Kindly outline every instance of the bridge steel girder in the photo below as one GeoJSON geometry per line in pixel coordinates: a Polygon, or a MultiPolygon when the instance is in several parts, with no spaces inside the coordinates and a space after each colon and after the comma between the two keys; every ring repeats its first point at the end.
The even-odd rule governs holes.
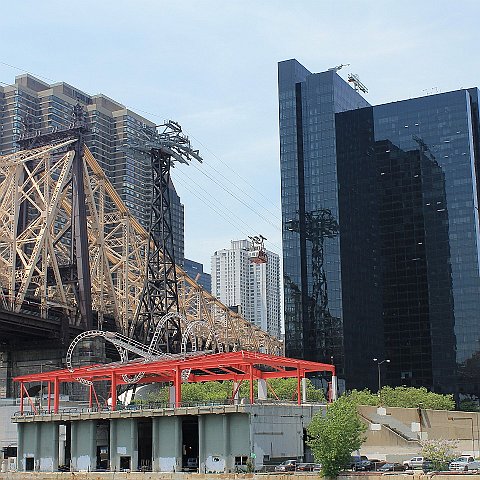
{"type": "MultiPolygon", "coordinates": [[[[72,241],[72,166],[73,159],[72,144],[76,140],[69,140],[29,150],[20,151],[0,158],[0,308],[15,312],[38,310],[38,315],[47,319],[51,309],[63,311],[70,319],[70,325],[80,326],[75,280],[69,277],[72,241]],[[26,228],[17,236],[19,206],[28,201],[29,216],[26,228]]],[[[135,314],[141,307],[140,299],[145,282],[146,263],[149,234],[130,213],[88,148],[84,146],[82,163],[84,184],[89,261],[90,268],[92,309],[96,311],[100,329],[105,315],[115,318],[117,332],[132,337],[135,314]]],[[[282,351],[282,343],[235,313],[206,291],[177,266],[176,271],[180,313],[186,318],[186,323],[197,322],[194,330],[198,343],[208,341],[214,331],[219,351],[251,350],[280,355],[282,351]]]]}

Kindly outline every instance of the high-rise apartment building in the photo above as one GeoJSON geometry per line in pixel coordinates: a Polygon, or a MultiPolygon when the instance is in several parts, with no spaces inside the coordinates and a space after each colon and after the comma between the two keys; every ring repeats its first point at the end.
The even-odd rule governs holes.
{"type": "MultiPolygon", "coordinates": [[[[90,128],[90,132],[86,136],[85,142],[128,208],[144,227],[148,227],[151,199],[151,173],[150,160],[147,155],[140,155],[127,146],[144,137],[143,132],[145,128],[155,128],[154,123],[104,95],[89,95],[64,82],[48,84],[28,74],[17,76],[14,84],[0,87],[0,155],[5,155],[19,149],[16,142],[26,128],[46,132],[54,128],[68,127],[72,120],[73,108],[78,102],[85,108],[90,128]]],[[[177,263],[182,264],[184,256],[184,225],[183,206],[172,184],[170,189],[171,195],[174,242],[177,263]]]]}
{"type": "Polygon", "coordinates": [[[259,253],[254,251],[249,240],[231,241],[231,248],[216,251],[212,257],[211,262],[212,294],[225,304],[241,314],[244,318],[270,334],[280,338],[281,332],[279,266],[279,255],[266,250],[267,263],[255,263],[250,260],[259,253]]]}
{"type": "Polygon", "coordinates": [[[480,259],[477,178],[480,157],[478,99],[478,89],[461,90],[375,106],[371,106],[334,71],[312,74],[294,59],[279,63],[280,129],[284,236],[286,354],[322,361],[334,360],[349,388],[368,386],[376,388],[377,365],[372,358],[391,360],[382,371],[383,382],[393,385],[425,386],[439,392],[480,394],[480,324],[478,317],[480,302],[480,259]]]}

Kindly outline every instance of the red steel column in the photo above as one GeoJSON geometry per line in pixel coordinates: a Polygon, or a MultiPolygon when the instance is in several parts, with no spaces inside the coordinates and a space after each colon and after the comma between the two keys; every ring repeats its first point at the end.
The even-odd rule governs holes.
{"type": "Polygon", "coordinates": [[[24,395],[24,385],[23,380],[20,384],[20,412],[22,416],[24,412],[24,407],[23,402],[24,398],[23,393],[24,395]]]}
{"type": "Polygon", "coordinates": [[[47,402],[47,407],[48,413],[50,413],[51,407],[51,382],[49,379],[48,384],[47,393],[48,397],[47,402]]]}
{"type": "Polygon", "coordinates": [[[112,372],[111,377],[111,410],[114,411],[116,410],[117,400],[117,381],[116,376],[114,372],[112,372]]]}
{"type": "Polygon", "coordinates": [[[181,385],[182,381],[181,376],[181,370],[178,366],[175,369],[175,378],[174,382],[175,392],[175,407],[180,407],[181,405],[181,385]]]}
{"type": "Polygon", "coordinates": [[[59,409],[59,395],[60,397],[59,390],[59,386],[60,386],[59,382],[58,377],[55,377],[54,382],[54,412],[55,414],[58,413],[59,409]]]}
{"type": "Polygon", "coordinates": [[[301,405],[301,372],[299,368],[297,368],[297,401],[298,405],[301,405]]]}
{"type": "Polygon", "coordinates": [[[254,384],[253,365],[250,365],[250,404],[253,404],[254,402],[254,384]]]}

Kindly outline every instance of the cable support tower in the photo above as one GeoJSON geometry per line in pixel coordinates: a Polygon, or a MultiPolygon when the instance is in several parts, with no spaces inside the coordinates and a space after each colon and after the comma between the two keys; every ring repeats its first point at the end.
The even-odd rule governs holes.
{"type": "MultiPolygon", "coordinates": [[[[187,136],[183,135],[181,126],[176,122],[169,120],[153,129],[148,127],[144,131],[144,138],[129,147],[141,154],[149,156],[152,170],[152,197],[148,232],[149,236],[144,287],[131,329],[130,336],[146,343],[151,342],[157,326],[162,318],[171,312],[179,314],[179,304],[175,253],[173,237],[171,206],[169,189],[171,168],[174,162],[189,164],[192,160],[203,161],[198,151],[193,149],[187,136]]],[[[180,347],[182,335],[179,315],[172,315],[158,339],[166,353],[177,353],[180,347]]]]}

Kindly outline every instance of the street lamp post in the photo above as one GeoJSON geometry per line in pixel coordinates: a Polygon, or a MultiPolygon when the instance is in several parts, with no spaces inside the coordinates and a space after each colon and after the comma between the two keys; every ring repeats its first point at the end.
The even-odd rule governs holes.
{"type": "Polygon", "coordinates": [[[380,362],[377,358],[373,358],[373,361],[377,363],[378,373],[378,395],[380,395],[381,385],[381,365],[384,363],[390,363],[390,359],[385,359],[381,361],[380,362]]]}

